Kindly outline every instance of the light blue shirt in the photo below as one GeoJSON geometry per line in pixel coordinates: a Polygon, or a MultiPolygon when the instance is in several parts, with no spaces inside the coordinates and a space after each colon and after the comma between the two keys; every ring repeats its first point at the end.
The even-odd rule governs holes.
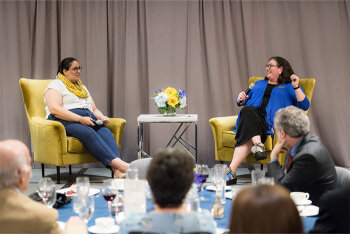
{"type": "Polygon", "coordinates": [[[197,212],[181,214],[167,213],[131,213],[127,214],[124,220],[120,225],[119,233],[124,234],[131,232],[173,233],[196,232],[203,232],[216,233],[216,231],[213,217],[210,214],[208,210],[203,209],[201,212],[197,212]]]}

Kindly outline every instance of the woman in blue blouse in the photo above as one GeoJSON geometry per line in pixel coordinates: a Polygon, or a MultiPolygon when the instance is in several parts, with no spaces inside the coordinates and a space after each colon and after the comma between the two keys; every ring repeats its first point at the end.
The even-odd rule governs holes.
{"type": "Polygon", "coordinates": [[[252,151],[256,160],[262,160],[267,157],[263,143],[266,141],[267,135],[273,135],[272,129],[274,125],[273,121],[275,113],[280,109],[290,105],[293,105],[307,111],[310,105],[310,103],[299,84],[299,77],[295,75],[291,66],[287,60],[281,57],[276,56],[269,59],[266,69],[267,74],[264,80],[255,82],[255,86],[248,95],[244,92],[240,93],[237,98],[237,103],[244,106],[238,116],[236,124],[236,145],[232,161],[230,165],[231,173],[229,174],[230,178],[227,182],[228,186],[234,184],[238,181],[235,172],[239,165],[247,156],[252,151]]]}

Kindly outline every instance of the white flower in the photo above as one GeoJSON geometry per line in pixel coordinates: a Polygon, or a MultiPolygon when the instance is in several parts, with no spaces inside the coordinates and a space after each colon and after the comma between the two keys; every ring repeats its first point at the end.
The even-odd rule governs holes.
{"type": "Polygon", "coordinates": [[[166,93],[159,93],[161,94],[157,94],[159,95],[155,97],[155,102],[158,107],[166,107],[166,103],[167,103],[169,97],[168,96],[166,93]]]}
{"type": "Polygon", "coordinates": [[[185,108],[187,105],[187,101],[186,96],[183,97],[179,99],[180,104],[180,108],[185,108]]]}

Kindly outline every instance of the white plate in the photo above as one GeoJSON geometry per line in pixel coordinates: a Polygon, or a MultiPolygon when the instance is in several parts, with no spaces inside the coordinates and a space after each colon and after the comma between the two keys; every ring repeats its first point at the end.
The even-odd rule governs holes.
{"type": "MultiPolygon", "coordinates": [[[[70,190],[70,188],[63,188],[65,189],[61,189],[56,192],[59,193],[64,194],[69,197],[72,196],[77,196],[77,194],[68,195],[67,192],[71,191],[70,190]]],[[[100,189],[96,188],[91,188],[90,186],[89,192],[89,196],[92,196],[98,194],[100,191],[100,189]]]]}
{"type": "Polygon", "coordinates": [[[123,192],[124,188],[124,181],[126,180],[122,179],[114,179],[113,181],[114,185],[118,190],[122,190],[123,192]]]}
{"type": "Polygon", "coordinates": [[[302,206],[309,205],[313,202],[311,200],[307,200],[306,199],[302,200],[297,200],[299,201],[293,200],[297,206],[302,206]]]}
{"type": "MultiPolygon", "coordinates": [[[[205,189],[212,191],[216,191],[216,187],[213,185],[209,185],[205,187],[207,188],[205,189]]],[[[230,190],[233,189],[229,186],[225,186],[225,188],[226,192],[228,190],[230,190]]]]}
{"type": "Polygon", "coordinates": [[[99,234],[116,233],[119,231],[120,227],[118,225],[114,225],[107,229],[103,228],[104,229],[99,228],[95,225],[88,228],[88,230],[89,232],[99,234]]]}
{"type": "Polygon", "coordinates": [[[315,216],[319,214],[319,207],[318,207],[314,205],[309,205],[307,206],[298,206],[298,208],[300,216],[315,216]]]}

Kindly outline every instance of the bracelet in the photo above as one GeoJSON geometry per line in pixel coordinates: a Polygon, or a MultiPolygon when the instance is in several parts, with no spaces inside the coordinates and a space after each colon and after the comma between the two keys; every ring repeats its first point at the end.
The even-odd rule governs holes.
{"type": "Polygon", "coordinates": [[[295,90],[300,88],[300,86],[296,86],[298,87],[293,87],[294,89],[295,90]]]}

